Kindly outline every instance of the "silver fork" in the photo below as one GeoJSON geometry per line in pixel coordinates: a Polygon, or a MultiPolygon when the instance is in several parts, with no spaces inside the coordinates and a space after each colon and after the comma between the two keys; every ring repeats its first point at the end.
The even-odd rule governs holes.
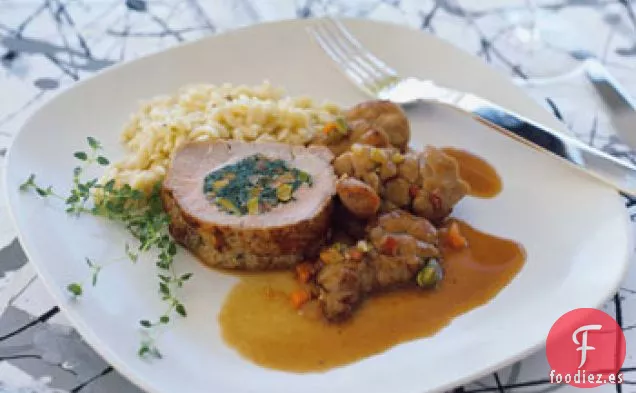
{"type": "Polygon", "coordinates": [[[308,32],[326,53],[355,85],[369,95],[377,99],[388,100],[405,107],[422,102],[435,102],[456,108],[486,123],[496,130],[559,158],[581,170],[605,182],[616,189],[632,196],[636,196],[636,167],[590,146],[577,139],[537,123],[471,93],[454,90],[436,85],[434,81],[401,76],[392,68],[368,50],[354,37],[340,21],[328,18],[317,21],[314,25],[307,28],[308,32]]]}

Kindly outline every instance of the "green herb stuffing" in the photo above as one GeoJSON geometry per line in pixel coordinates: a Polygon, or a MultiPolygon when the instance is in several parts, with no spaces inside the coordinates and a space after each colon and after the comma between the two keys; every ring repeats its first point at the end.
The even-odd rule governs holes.
{"type": "Polygon", "coordinates": [[[234,215],[259,214],[269,211],[282,203],[287,203],[293,200],[294,192],[304,184],[312,186],[312,179],[309,174],[296,168],[290,168],[285,161],[278,159],[270,159],[260,154],[256,154],[245,158],[234,164],[226,166],[207,175],[204,182],[203,192],[220,210],[234,215]]]}

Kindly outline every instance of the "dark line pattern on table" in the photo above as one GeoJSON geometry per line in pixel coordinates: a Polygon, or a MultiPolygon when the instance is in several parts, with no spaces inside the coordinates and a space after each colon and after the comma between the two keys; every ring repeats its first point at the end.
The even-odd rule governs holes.
{"type": "MultiPolygon", "coordinates": [[[[67,11],[65,6],[60,0],[46,0],[31,14],[23,20],[15,31],[7,29],[14,37],[3,36],[0,40],[0,45],[4,46],[8,53],[16,53],[10,57],[17,57],[20,53],[41,54],[73,80],[79,80],[77,70],[96,71],[113,63],[111,61],[94,59],[84,37],[79,33],[71,16],[67,11]],[[64,46],[55,45],[41,40],[24,38],[23,31],[30,24],[48,8],[59,35],[62,39],[64,46]],[[70,47],[70,43],[62,30],[61,15],[65,18],[66,22],[75,32],[81,51],[70,47]],[[67,54],[70,64],[66,64],[56,55],[67,54]],[[83,59],[80,63],[75,62],[75,57],[83,59]],[[58,8],[54,8],[53,1],[57,2],[58,8]]],[[[26,106],[30,105],[34,101],[29,101],[26,106]]],[[[3,124],[7,118],[4,118],[0,123],[3,124]]]]}
{"type": "Polygon", "coordinates": [[[200,5],[198,0],[188,0],[188,2],[192,8],[196,11],[197,17],[202,21],[204,26],[208,29],[210,33],[214,33],[216,30],[216,28],[205,11],[200,5]]]}
{"type": "MultiPolygon", "coordinates": [[[[68,61],[71,69],[76,69],[75,57],[70,49],[71,49],[70,43],[63,29],[63,24],[60,17],[60,13],[59,9],[55,9],[53,4],[53,0],[47,0],[48,9],[51,16],[55,23],[56,30],[58,35],[62,41],[64,47],[67,53],[68,61]]],[[[63,70],[65,69],[61,65],[61,60],[56,58],[48,53],[47,58],[57,65],[63,70]]],[[[67,68],[65,73],[75,75],[74,80],[78,80],[79,79],[76,73],[73,72],[67,68]]]]}
{"type": "Polygon", "coordinates": [[[598,114],[595,114],[593,121],[591,130],[590,134],[589,143],[590,145],[594,146],[595,143],[598,130],[598,114]]]}
{"type": "Polygon", "coordinates": [[[494,377],[497,388],[500,393],[505,393],[505,390],[501,383],[499,376],[497,372],[495,372],[494,374],[493,372],[493,377],[494,377]]]}
{"type": "Polygon", "coordinates": [[[530,381],[510,384],[494,387],[487,387],[478,389],[466,390],[464,388],[463,392],[468,393],[475,393],[501,391],[507,389],[524,388],[534,386],[546,385],[550,385],[550,379],[542,379],[540,380],[530,381]]]}
{"type": "MultiPolygon", "coordinates": [[[[615,316],[615,318],[618,325],[622,330],[623,328],[623,321],[622,306],[621,299],[618,293],[614,296],[615,316]]],[[[622,393],[622,385],[620,384],[615,384],[615,388],[617,393],[622,393]]],[[[619,356],[619,353],[615,353],[616,356],[619,356]]],[[[618,363],[618,359],[615,361],[618,363]]],[[[618,336],[617,339],[618,341],[618,336]]]]}
{"type": "Polygon", "coordinates": [[[60,81],[52,78],[43,77],[37,79],[33,81],[33,85],[37,87],[42,90],[53,90],[58,89],[60,81]]]}
{"type": "Polygon", "coordinates": [[[605,152],[618,158],[626,159],[633,164],[636,165],[636,152],[631,150],[625,145],[622,142],[618,137],[614,135],[610,135],[608,138],[606,143],[601,146],[601,149],[605,152]]]}
{"type": "MultiPolygon", "coordinates": [[[[32,105],[40,99],[41,99],[45,92],[44,90],[40,90],[35,94],[27,101],[20,107],[15,111],[8,114],[3,118],[0,118],[0,126],[7,123],[24,111],[24,110],[32,105]]],[[[0,133],[8,136],[12,136],[8,133],[0,133]]]]}
{"type": "Polygon", "coordinates": [[[426,14],[421,14],[422,18],[422,21],[420,25],[420,29],[432,29],[431,24],[433,19],[437,13],[437,12],[440,8],[440,6],[439,2],[436,2],[433,6],[433,8],[426,14]]]}
{"type": "Polygon", "coordinates": [[[55,306],[37,318],[17,329],[11,332],[0,337],[0,342],[10,338],[40,323],[45,322],[60,312],[59,307],[55,306]]]}
{"type": "Polygon", "coordinates": [[[380,2],[397,8],[398,7],[401,5],[401,0],[381,0],[380,2]]]}
{"type": "Polygon", "coordinates": [[[606,61],[609,53],[610,45],[614,36],[614,31],[610,30],[605,40],[601,54],[598,58],[598,59],[602,64],[606,65],[606,61]]]}
{"type": "Polygon", "coordinates": [[[480,48],[482,48],[478,51],[477,56],[483,56],[485,60],[487,63],[491,63],[492,59],[490,53],[490,41],[485,39],[486,38],[481,37],[479,41],[480,41],[480,48]]]}
{"type": "MultiPolygon", "coordinates": [[[[15,360],[30,359],[43,360],[42,356],[37,354],[25,354],[21,355],[0,356],[0,361],[8,361],[15,360]]],[[[67,367],[64,367],[63,364],[55,363],[53,364],[62,370],[75,376],[79,376],[77,372],[67,367]]],[[[47,364],[51,364],[49,361],[47,364]]]]}
{"type": "Polygon", "coordinates": [[[125,3],[126,7],[130,10],[138,12],[146,12],[147,10],[147,2],[144,0],[126,0],[125,3]]]}
{"type": "Polygon", "coordinates": [[[5,54],[0,57],[0,61],[6,66],[10,65],[11,62],[18,58],[18,52],[14,50],[10,50],[5,52],[5,54]]]}
{"type": "Polygon", "coordinates": [[[636,43],[630,47],[622,48],[618,48],[613,52],[620,56],[627,57],[629,57],[636,56],[636,43]]]}
{"type": "MultiPolygon", "coordinates": [[[[79,78],[78,74],[71,69],[67,67],[66,66],[62,61],[55,57],[49,54],[45,54],[44,56],[48,59],[54,64],[65,74],[75,81],[79,80],[79,78]]],[[[74,63],[73,56],[69,55],[70,60],[71,64],[70,63],[71,67],[75,68],[76,64],[74,63]]]]}
{"type": "Polygon", "coordinates": [[[17,37],[21,37],[24,30],[36,17],[48,7],[47,1],[44,1],[34,12],[26,17],[21,23],[18,27],[15,33],[17,37]]]}
{"type": "Polygon", "coordinates": [[[564,121],[564,119],[558,107],[555,103],[551,98],[547,97],[545,100],[550,107],[554,115],[558,120],[563,121],[564,121]]]}
{"type": "Polygon", "coordinates": [[[107,366],[102,372],[95,376],[71,389],[69,393],[77,393],[81,391],[84,388],[94,382],[98,379],[110,373],[114,370],[111,366],[107,366]]]}
{"type": "Polygon", "coordinates": [[[629,19],[630,20],[632,24],[634,29],[636,30],[636,15],[632,6],[631,1],[627,0],[618,0],[618,1],[625,9],[629,19]]]}
{"type": "MultiPolygon", "coordinates": [[[[123,33],[124,33],[120,48],[119,55],[120,61],[123,61],[125,59],[125,55],[128,42],[128,35],[132,28],[130,19],[130,11],[131,10],[127,9],[124,16],[124,28],[123,33]]],[[[105,31],[107,35],[110,28],[105,31]]]]}
{"type": "Polygon", "coordinates": [[[153,20],[157,25],[163,29],[162,31],[168,35],[172,36],[174,38],[179,42],[183,42],[185,40],[184,39],[180,32],[176,31],[169,27],[169,26],[166,21],[159,17],[149,12],[148,13],[150,16],[151,20],[153,20]]]}
{"type": "Polygon", "coordinates": [[[249,0],[235,0],[237,3],[240,2],[247,15],[249,15],[250,18],[252,23],[259,21],[259,17],[258,13],[249,0]]]}
{"type": "Polygon", "coordinates": [[[7,304],[9,306],[13,305],[17,299],[19,299],[22,294],[37,280],[38,276],[34,274],[23,287],[10,298],[7,304]]]}
{"type": "Polygon", "coordinates": [[[193,27],[187,28],[175,29],[171,31],[165,31],[167,30],[151,32],[153,31],[140,31],[132,32],[126,29],[120,31],[109,29],[105,32],[108,34],[113,36],[122,37],[148,37],[153,38],[170,36],[176,33],[181,34],[198,31],[205,30],[205,28],[201,27],[193,27]]]}
{"type": "Polygon", "coordinates": [[[506,386],[517,382],[521,373],[522,367],[522,366],[521,362],[517,362],[510,366],[508,370],[509,372],[507,380],[505,384],[506,386]]]}
{"type": "Polygon", "coordinates": [[[4,356],[0,356],[0,361],[4,361],[22,359],[41,359],[41,356],[33,354],[26,354],[22,355],[16,355],[4,356]]]}
{"type": "Polygon", "coordinates": [[[74,32],[80,46],[83,50],[86,57],[92,59],[91,51],[87,44],[86,40],[83,36],[78,30],[73,19],[70,14],[67,10],[66,5],[59,0],[49,0],[50,3],[54,2],[57,3],[57,7],[56,14],[62,16],[66,21],[67,25],[71,27],[74,32]]]}
{"type": "Polygon", "coordinates": [[[86,71],[98,71],[115,63],[110,60],[104,60],[89,58],[83,53],[73,48],[67,48],[55,44],[49,43],[37,38],[13,37],[3,36],[0,40],[0,45],[3,45],[6,49],[16,51],[20,53],[48,55],[54,58],[58,54],[64,54],[76,56],[85,61],[76,65],[78,69],[86,71]]]}
{"type": "MultiPolygon", "coordinates": [[[[465,11],[463,7],[456,3],[453,7],[453,12],[465,18],[468,23],[478,35],[484,56],[490,61],[491,60],[490,55],[485,52],[489,52],[504,64],[515,75],[523,79],[528,79],[527,74],[522,69],[520,65],[516,64],[509,59],[495,46],[495,41],[488,38],[484,33],[471,15],[465,11]]],[[[446,7],[445,10],[449,11],[446,7]]]]}
{"type": "Polygon", "coordinates": [[[312,9],[312,8],[315,4],[319,3],[319,0],[310,0],[306,1],[305,5],[301,7],[296,6],[297,10],[296,13],[297,17],[303,19],[310,18],[314,16],[312,9]]]}

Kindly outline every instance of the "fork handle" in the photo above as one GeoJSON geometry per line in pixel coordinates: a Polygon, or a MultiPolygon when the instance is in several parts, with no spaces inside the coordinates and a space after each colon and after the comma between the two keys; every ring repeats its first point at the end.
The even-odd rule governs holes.
{"type": "Polygon", "coordinates": [[[562,159],[592,175],[630,196],[636,196],[636,167],[590,146],[575,138],[532,121],[480,97],[470,94],[464,94],[453,101],[452,106],[467,112],[496,129],[523,141],[540,150],[562,159]]]}

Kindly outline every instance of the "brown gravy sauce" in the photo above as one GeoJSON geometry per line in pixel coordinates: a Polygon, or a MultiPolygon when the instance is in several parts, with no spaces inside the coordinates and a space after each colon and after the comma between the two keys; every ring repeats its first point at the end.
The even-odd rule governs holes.
{"type": "Polygon", "coordinates": [[[444,262],[445,278],[436,290],[424,291],[413,288],[380,294],[367,299],[351,319],[342,324],[329,324],[320,319],[316,303],[309,303],[300,311],[293,309],[288,296],[297,286],[292,272],[281,272],[240,275],[241,281],[232,289],[219,316],[223,339],[245,357],[262,366],[285,371],[300,372],[322,371],[380,353],[402,342],[433,335],[458,316],[489,301],[518,274],[525,261],[525,253],[522,246],[512,241],[488,235],[458,221],[460,227],[470,246],[462,251],[444,250],[444,262]]]}
{"type": "Polygon", "coordinates": [[[480,157],[465,150],[450,147],[446,147],[441,149],[446,154],[455,158],[459,165],[460,176],[470,185],[470,195],[482,198],[492,198],[501,192],[502,188],[502,183],[501,179],[494,168],[490,164],[480,157]]]}

